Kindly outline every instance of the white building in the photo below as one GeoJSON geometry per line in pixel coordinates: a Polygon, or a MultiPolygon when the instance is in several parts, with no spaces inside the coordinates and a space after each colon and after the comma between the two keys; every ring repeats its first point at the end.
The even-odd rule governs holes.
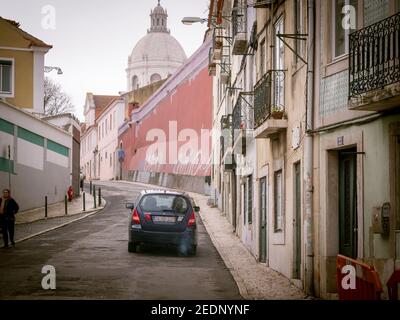
{"type": "Polygon", "coordinates": [[[65,113],[63,114],[55,115],[42,118],[44,120],[64,130],[70,134],[72,138],[72,151],[70,171],[71,177],[71,184],[73,188],[74,194],[79,194],[80,190],[80,157],[81,129],[81,125],[79,121],[73,114],[69,113],[65,113]]]}
{"type": "Polygon", "coordinates": [[[105,124],[98,125],[97,119],[99,118],[102,112],[114,99],[120,98],[117,96],[94,95],[91,93],[87,93],[84,109],[85,123],[82,127],[81,146],[81,159],[80,161],[83,174],[85,175],[87,180],[98,179],[100,178],[98,150],[98,133],[103,130],[105,124]]]}
{"type": "Polygon", "coordinates": [[[110,180],[118,178],[118,168],[119,168],[117,156],[118,142],[118,129],[122,124],[124,120],[124,114],[125,104],[123,98],[119,98],[113,100],[104,110],[99,117],[97,121],[98,125],[98,140],[99,162],[98,166],[100,170],[99,175],[100,180],[110,180]]]}
{"type": "Polygon", "coordinates": [[[166,10],[161,6],[159,1],[157,6],[152,10],[150,15],[151,19],[151,25],[146,35],[137,43],[128,59],[128,66],[126,70],[127,76],[127,90],[130,91],[137,89],[166,78],[173,73],[183,64],[186,59],[186,55],[182,47],[176,39],[170,34],[170,30],[167,27],[167,21],[168,15],[166,10]]]}
{"type": "Polygon", "coordinates": [[[10,188],[14,197],[20,205],[21,210],[25,210],[44,206],[46,195],[50,204],[62,201],[71,183],[70,177],[72,148],[72,136],[67,132],[37,117],[26,111],[5,102],[0,101],[0,189],[10,188]]]}

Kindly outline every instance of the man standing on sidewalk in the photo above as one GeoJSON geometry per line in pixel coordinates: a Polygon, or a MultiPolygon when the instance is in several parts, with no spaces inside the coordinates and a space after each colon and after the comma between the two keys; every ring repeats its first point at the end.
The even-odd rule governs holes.
{"type": "Polygon", "coordinates": [[[8,238],[10,238],[11,244],[15,246],[14,239],[15,215],[19,211],[19,207],[16,201],[11,197],[9,189],[3,189],[3,195],[0,199],[0,221],[2,228],[4,244],[4,248],[8,248],[8,238]]]}

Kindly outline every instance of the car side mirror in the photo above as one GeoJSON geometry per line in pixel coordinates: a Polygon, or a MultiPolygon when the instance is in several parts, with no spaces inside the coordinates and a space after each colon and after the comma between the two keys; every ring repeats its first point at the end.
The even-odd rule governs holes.
{"type": "Polygon", "coordinates": [[[126,203],[125,206],[128,210],[129,209],[133,210],[135,206],[135,204],[133,203],[126,203]]]}
{"type": "Polygon", "coordinates": [[[194,211],[196,212],[200,212],[200,207],[198,206],[194,206],[194,211]]]}

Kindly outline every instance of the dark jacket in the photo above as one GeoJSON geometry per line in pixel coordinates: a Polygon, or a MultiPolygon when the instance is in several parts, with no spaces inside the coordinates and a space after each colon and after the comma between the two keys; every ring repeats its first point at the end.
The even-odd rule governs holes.
{"type": "Polygon", "coordinates": [[[19,211],[19,207],[16,201],[12,198],[7,199],[5,200],[2,198],[0,198],[0,206],[2,202],[2,201],[6,201],[4,208],[4,214],[0,215],[5,217],[2,217],[8,220],[15,220],[15,214],[19,211]]]}

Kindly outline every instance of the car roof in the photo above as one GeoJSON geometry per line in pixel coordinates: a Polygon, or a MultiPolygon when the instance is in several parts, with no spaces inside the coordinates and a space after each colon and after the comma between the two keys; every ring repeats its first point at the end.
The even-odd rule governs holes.
{"type": "Polygon", "coordinates": [[[178,191],[167,190],[161,189],[147,189],[141,191],[141,196],[145,195],[154,194],[162,194],[179,195],[188,196],[187,193],[178,191]]]}

